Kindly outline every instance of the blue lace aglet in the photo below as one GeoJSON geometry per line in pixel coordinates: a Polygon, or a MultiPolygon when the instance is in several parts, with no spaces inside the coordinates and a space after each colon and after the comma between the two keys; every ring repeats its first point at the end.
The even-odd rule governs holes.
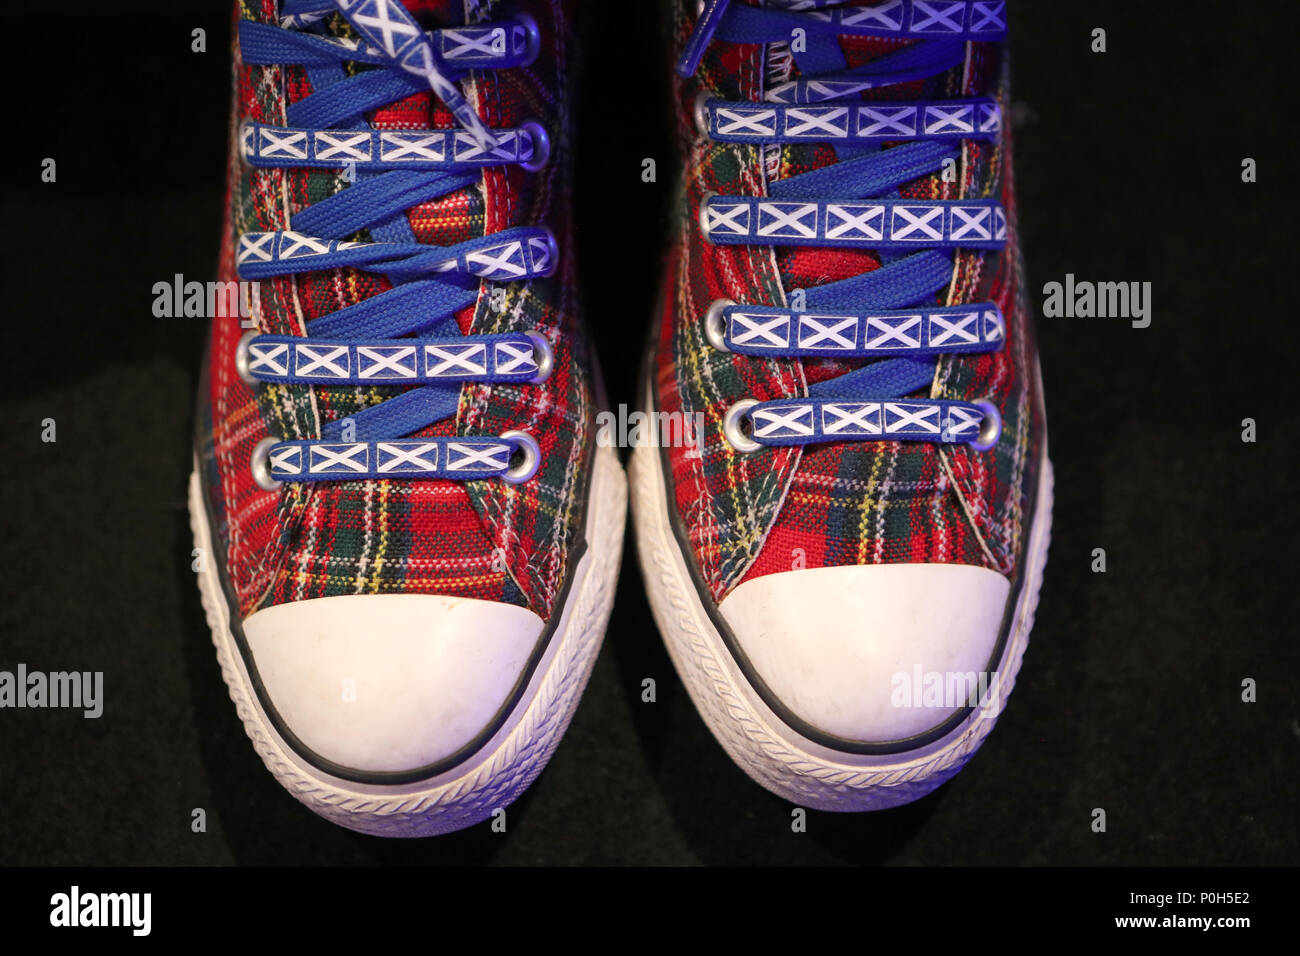
{"type": "Polygon", "coordinates": [[[679,75],[685,78],[693,76],[705,51],[711,42],[714,34],[729,4],[729,0],[706,0],[694,30],[689,38],[676,68],[679,75]]]}

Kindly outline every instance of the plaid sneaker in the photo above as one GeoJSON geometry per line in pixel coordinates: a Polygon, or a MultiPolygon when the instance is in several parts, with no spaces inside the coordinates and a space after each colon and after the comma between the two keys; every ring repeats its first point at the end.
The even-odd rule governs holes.
{"type": "Polygon", "coordinates": [[[1015,678],[1027,642],[1046,555],[1052,498],[1041,389],[1014,219],[1003,10],[1001,0],[772,0],[762,3],[680,0],[674,19],[682,52],[678,131],[686,164],[679,225],[649,359],[645,402],[658,415],[704,418],[704,448],[637,448],[631,466],[638,545],[657,620],[677,669],[713,733],[743,769],[769,790],[804,806],[833,810],[870,810],[914,801],[956,773],[989,732],[1015,678]]]}
{"type": "Polygon", "coordinates": [[[199,579],[222,670],[250,738],[274,776],[310,809],[350,829],[392,836],[428,835],[470,826],[512,801],[541,772],[573,713],[604,633],[621,549],[626,484],[614,453],[594,441],[598,383],[577,317],[570,217],[569,72],[573,38],[567,4],[502,0],[244,0],[238,5],[230,195],[221,269],[223,280],[247,282],[254,329],[234,317],[214,320],[199,404],[191,515],[203,565],[199,579]]]}

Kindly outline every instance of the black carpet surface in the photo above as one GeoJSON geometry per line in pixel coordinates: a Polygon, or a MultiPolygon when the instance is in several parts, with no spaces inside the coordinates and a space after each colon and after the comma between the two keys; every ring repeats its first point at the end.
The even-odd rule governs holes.
{"type": "MultiPolygon", "coordinates": [[[[1121,319],[1039,319],[1056,486],[1055,531],[1033,638],[1009,708],[976,759],[941,791],[907,808],[861,816],[810,813],[806,833],[791,832],[791,806],[750,782],[712,739],[675,676],[650,617],[631,543],[605,647],[571,728],[545,773],[511,811],[505,835],[485,827],[433,840],[394,842],[352,834],[318,819],[283,792],[253,752],[225,692],[195,587],[185,503],[193,400],[205,323],[152,317],[152,285],[173,275],[212,276],[221,221],[228,90],[227,5],[134,1],[108,19],[103,4],[65,2],[60,20],[35,7],[8,18],[13,66],[3,189],[3,356],[0,392],[1,667],[105,672],[105,713],[93,721],[68,711],[0,709],[0,864],[1183,864],[1287,864],[1298,859],[1300,712],[1297,605],[1295,225],[1294,84],[1282,75],[1294,41],[1258,3],[1016,4],[1012,19],[1019,213],[1032,290],[1071,274],[1082,280],[1152,282],[1153,322],[1142,330],[1121,319]],[[190,52],[193,28],[208,30],[208,53],[190,52]],[[1107,29],[1107,53],[1090,52],[1093,28],[1107,29]],[[41,182],[43,158],[57,159],[57,182],[41,182]],[[1244,158],[1257,160],[1258,182],[1242,183],[1244,158]],[[643,679],[656,679],[658,701],[641,702],[643,679]],[[1107,572],[1093,573],[1093,549],[1105,548],[1107,572]],[[41,441],[43,420],[56,420],[57,442],[41,441]],[[1242,442],[1244,418],[1256,421],[1257,441],[1242,442]],[[1092,830],[1095,809],[1106,810],[1106,832],[1092,830]],[[192,832],[194,810],[205,811],[206,832],[192,832]],[[1242,701],[1245,680],[1255,681],[1257,700],[1242,701]]],[[[589,3],[578,194],[587,316],[614,403],[635,404],[635,373],[658,282],[673,164],[665,134],[667,77],[653,3],[589,3]],[[631,231],[616,251],[598,231],[614,197],[631,231]],[[614,101],[642,103],[643,127],[612,122],[614,101]],[[659,162],[658,183],[641,182],[645,157],[659,162]]]]}

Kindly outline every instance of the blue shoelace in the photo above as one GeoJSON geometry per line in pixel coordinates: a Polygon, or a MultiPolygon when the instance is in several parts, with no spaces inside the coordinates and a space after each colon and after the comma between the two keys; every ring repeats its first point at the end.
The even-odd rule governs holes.
{"type": "Polygon", "coordinates": [[[539,467],[540,450],[534,437],[514,430],[492,437],[406,438],[456,414],[461,383],[541,383],[552,369],[551,345],[539,334],[461,335],[454,315],[477,301],[481,281],[518,282],[553,274],[559,254],[554,237],[547,228],[516,227],[446,247],[416,242],[406,210],[476,183],[483,167],[517,165],[534,172],[546,165],[550,150],[548,134],[537,122],[514,129],[487,129],[455,84],[467,71],[507,69],[531,63],[539,51],[538,27],[530,17],[425,32],[397,0],[284,0],[279,27],[242,20],[238,39],[244,63],[304,67],[314,92],[287,107],[284,128],[248,120],[239,131],[240,154],[253,167],[349,169],[351,186],[296,213],[286,231],[243,234],[235,257],[240,278],[252,280],[348,267],[384,275],[394,288],[307,323],[306,338],[248,333],[240,343],[237,361],[241,376],[251,383],[414,387],[323,428],[320,441],[262,441],[253,454],[252,471],[264,489],[286,482],[375,479],[529,480],[539,467]],[[365,113],[430,89],[457,119],[457,129],[378,130],[368,126],[365,113]],[[340,12],[358,33],[358,40],[327,35],[321,21],[340,12]],[[348,61],[374,66],[349,77],[342,65],[348,61]],[[361,230],[370,230],[371,242],[343,241],[361,230]]]}
{"type": "Polygon", "coordinates": [[[704,316],[706,336],[715,348],[762,357],[874,360],[809,387],[807,399],[775,401],[742,400],[728,410],[723,429],[736,449],[848,441],[905,440],[968,445],[980,451],[994,447],[1001,433],[1000,413],[992,403],[906,398],[934,381],[939,355],[996,351],[1005,343],[1005,322],[996,302],[935,306],[935,295],[951,284],[957,248],[998,250],[1007,242],[1006,210],[995,200],[917,201],[899,198],[898,186],[941,170],[948,159],[961,163],[961,139],[997,140],[1002,119],[997,101],[989,97],[936,101],[864,101],[861,92],[935,77],[965,62],[967,41],[1000,41],[1005,35],[1004,2],[995,0],[889,0],[873,7],[845,7],[845,0],[770,0],[767,8],[729,5],[728,0],[706,0],[677,70],[692,76],[706,47],[715,40],[745,44],[788,43],[799,30],[807,42],[791,50],[801,78],[769,90],[763,102],[717,100],[702,94],[695,110],[700,132],[714,141],[757,145],[827,143],[836,151],[836,163],[770,183],[768,197],[706,195],[700,207],[700,229],[712,244],[845,248],[878,253],[882,265],[871,272],[807,289],[798,310],[718,300],[704,316]],[[838,42],[840,35],[914,39],[918,42],[849,69],[838,42]]]}

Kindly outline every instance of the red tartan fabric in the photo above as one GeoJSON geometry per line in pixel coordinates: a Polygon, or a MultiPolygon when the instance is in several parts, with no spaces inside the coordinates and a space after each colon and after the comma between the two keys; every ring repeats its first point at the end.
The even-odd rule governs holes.
{"type": "MultiPolygon", "coordinates": [[[[656,359],[656,400],[663,411],[704,412],[707,429],[701,457],[676,448],[670,454],[673,497],[705,580],[718,601],[743,580],[802,567],[911,562],[975,564],[1014,574],[1045,434],[1034,347],[1015,226],[1009,135],[996,145],[965,144],[959,182],[945,182],[935,174],[902,187],[904,197],[934,199],[1001,197],[1009,212],[1011,237],[1002,253],[959,253],[951,287],[937,302],[997,300],[1007,319],[1007,344],[999,354],[942,358],[930,394],[935,398],[993,400],[1004,416],[1004,437],[991,454],[921,443],[879,442],[828,444],[735,453],[721,432],[724,411],[740,399],[774,400],[804,396],[807,386],[857,365],[820,360],[766,360],[716,351],[704,339],[701,320],[710,303],[719,297],[750,304],[787,304],[786,293],[878,268],[875,255],[837,250],[712,246],[700,237],[696,217],[704,193],[765,195],[766,183],[833,162],[835,154],[823,146],[793,146],[770,150],[704,141],[695,133],[691,111],[700,90],[721,98],[761,99],[765,88],[798,75],[786,47],[714,43],[693,80],[677,82],[678,135],[685,157],[686,183],[678,213],[679,230],[665,282],[656,359]]],[[[933,80],[875,91],[876,98],[997,96],[1009,116],[1004,51],[997,44],[970,44],[967,64],[933,80]]],[[[841,48],[852,67],[911,41],[841,38],[841,48]]],[[[676,26],[679,45],[695,23],[694,3],[678,3],[676,26]]]]}
{"type": "MultiPolygon", "coordinates": [[[[531,432],[542,446],[543,465],[536,479],[517,487],[500,482],[373,481],[288,485],[271,494],[257,487],[248,468],[252,449],[261,438],[313,439],[323,426],[397,394],[392,388],[263,386],[253,391],[234,372],[234,354],[243,331],[233,319],[213,322],[206,402],[200,409],[202,469],[230,576],[244,614],[266,605],[346,593],[432,593],[515,603],[549,616],[567,569],[586,495],[592,393],[587,346],[578,324],[568,197],[570,186],[568,63],[571,45],[571,2],[525,1],[510,8],[529,11],[541,29],[543,51],[532,67],[474,75],[467,87],[473,103],[490,126],[512,126],[534,118],[546,126],[554,144],[551,163],[539,174],[488,169],[479,184],[411,210],[407,216],[417,241],[444,246],[512,226],[546,224],[556,232],[562,263],[554,279],[481,289],[478,303],[457,317],[463,333],[538,330],[553,343],[555,370],[545,386],[464,386],[457,415],[420,433],[429,436],[497,434],[512,428],[531,432]],[[490,289],[505,291],[492,307],[490,289]]],[[[251,170],[231,150],[229,207],[222,248],[222,279],[235,279],[233,248],[238,233],[286,229],[293,213],[348,186],[336,171],[251,170]]],[[[305,323],[389,288],[381,277],[344,269],[261,282],[259,311],[263,333],[303,335],[305,323]]],[[[236,50],[232,134],[244,117],[283,125],[285,104],[311,94],[310,81],[301,67],[243,65],[236,50]]],[[[431,27],[504,18],[496,0],[411,0],[406,5],[431,27]]],[[[451,127],[451,114],[426,93],[376,110],[369,121],[381,128],[451,127]]],[[[273,23],[274,0],[243,0],[235,16],[273,23]]],[[[330,21],[330,29],[347,36],[350,26],[339,16],[330,21]]]]}

